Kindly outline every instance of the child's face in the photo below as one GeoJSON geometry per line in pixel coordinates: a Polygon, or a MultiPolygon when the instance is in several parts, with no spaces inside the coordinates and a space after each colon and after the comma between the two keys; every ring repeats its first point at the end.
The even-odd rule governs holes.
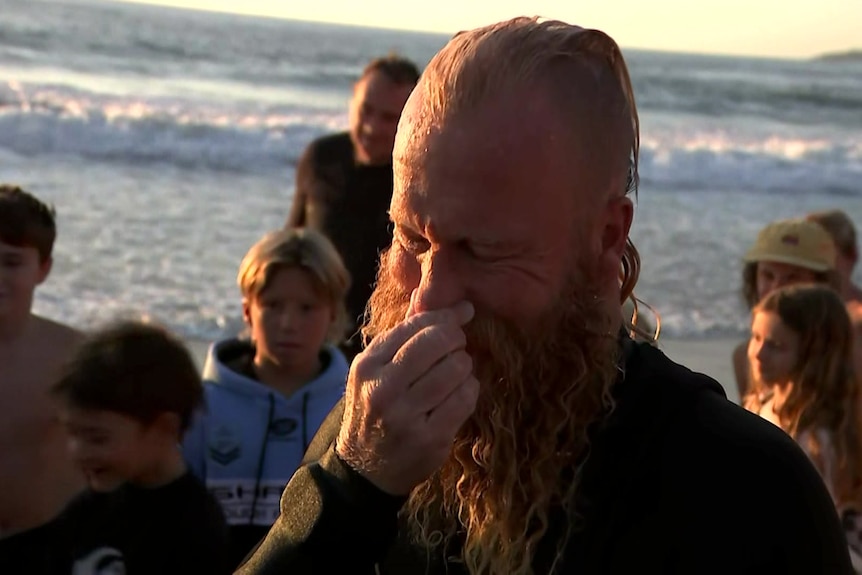
{"type": "Polygon", "coordinates": [[[109,411],[67,407],[61,411],[61,417],[67,429],[69,440],[69,450],[75,462],[83,472],[90,487],[95,491],[105,492],[113,490],[125,483],[146,485],[148,477],[162,460],[166,442],[157,424],[146,425],[135,419],[121,414],[109,411]]]}
{"type": "Polygon", "coordinates": [[[303,370],[315,363],[333,319],[333,310],[329,302],[315,292],[311,279],[306,271],[299,268],[286,268],[276,272],[265,289],[255,298],[244,302],[245,318],[251,329],[251,336],[256,346],[258,358],[284,368],[303,370]]]}
{"type": "Polygon", "coordinates": [[[798,284],[815,282],[817,278],[815,272],[803,267],[782,263],[766,261],[762,261],[757,264],[756,286],[758,299],[762,299],[771,292],[782,287],[798,284]]]}
{"type": "Polygon", "coordinates": [[[32,247],[18,247],[0,241],[0,318],[29,312],[35,288],[46,278],[50,269],[50,260],[46,262],[41,262],[37,249],[32,247]]]}
{"type": "Polygon", "coordinates": [[[754,314],[751,329],[751,335],[748,347],[748,355],[753,376],[755,380],[769,386],[789,382],[797,363],[798,355],[799,335],[786,326],[776,313],[760,311],[754,314]]]}

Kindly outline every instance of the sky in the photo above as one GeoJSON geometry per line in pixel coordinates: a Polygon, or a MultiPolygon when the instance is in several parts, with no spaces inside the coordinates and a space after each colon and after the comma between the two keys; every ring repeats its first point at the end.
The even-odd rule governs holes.
{"type": "Polygon", "coordinates": [[[147,0],[143,3],[216,11],[365,26],[450,33],[521,15],[538,15],[603,30],[615,38],[622,47],[681,52],[795,58],[862,48],[862,0],[434,0],[422,2],[418,0],[147,0]]]}

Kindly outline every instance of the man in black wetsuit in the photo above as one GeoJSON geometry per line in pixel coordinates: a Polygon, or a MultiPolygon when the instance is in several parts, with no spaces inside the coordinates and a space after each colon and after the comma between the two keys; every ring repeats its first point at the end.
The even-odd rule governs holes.
{"type": "Polygon", "coordinates": [[[351,286],[346,299],[347,313],[353,322],[347,343],[342,347],[349,360],[361,349],[361,339],[356,332],[374,283],[379,253],[390,245],[392,236],[387,214],[392,194],[392,153],[397,125],[402,109],[419,76],[416,65],[402,57],[392,55],[371,60],[355,85],[350,107],[350,131],[318,138],[307,147],[297,167],[295,194],[286,227],[312,227],[327,235],[337,248],[351,274],[351,286]]]}
{"type": "Polygon", "coordinates": [[[404,109],[394,151],[393,244],[383,258],[365,329],[372,340],[352,365],[345,398],[322,426],[299,469],[283,492],[281,517],[238,573],[245,575],[322,573],[395,574],[730,574],[847,574],[852,571],[840,522],[819,475],[795,442],[778,428],[728,401],[717,382],[674,363],[655,347],[629,339],[618,308],[637,278],[637,259],[628,237],[637,182],[638,116],[625,63],[616,43],[603,33],[558,22],[523,18],[456,35],[432,60],[404,109]]]}

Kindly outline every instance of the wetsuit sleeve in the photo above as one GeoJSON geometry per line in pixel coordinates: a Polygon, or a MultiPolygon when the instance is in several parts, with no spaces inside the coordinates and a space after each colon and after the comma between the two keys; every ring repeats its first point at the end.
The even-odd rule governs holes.
{"type": "Polygon", "coordinates": [[[405,500],[384,493],[351,469],[336,454],[331,446],[320,459],[299,469],[285,488],[281,502],[281,514],[261,544],[237,571],[237,575],[294,575],[316,573],[351,573],[372,575],[376,564],[381,560],[396,537],[398,512],[405,500]]]}
{"type": "Polygon", "coordinates": [[[666,459],[665,470],[669,478],[677,478],[672,487],[683,495],[678,500],[688,502],[684,510],[675,515],[680,518],[677,534],[678,559],[672,572],[681,575],[691,573],[780,574],[784,575],[823,574],[849,575],[853,573],[846,539],[831,497],[818,472],[800,447],[780,429],[728,405],[720,409],[694,411],[706,431],[691,440],[683,439],[677,442],[685,451],[676,451],[677,460],[666,459]]]}
{"type": "Polygon", "coordinates": [[[200,534],[194,535],[190,532],[181,549],[174,551],[171,561],[171,573],[198,573],[210,575],[230,575],[233,571],[226,553],[229,548],[227,536],[216,539],[211,537],[205,538],[200,534]]]}
{"type": "Polygon", "coordinates": [[[786,450],[776,446],[761,458],[779,470],[779,477],[760,477],[751,473],[749,484],[762,490],[761,511],[765,518],[760,531],[764,533],[759,550],[760,556],[748,572],[778,572],[789,575],[800,575],[814,573],[853,575],[846,537],[832,498],[824,481],[808,457],[796,443],[790,440],[786,450]]]}
{"type": "MultiPolygon", "coordinates": [[[[705,514],[700,522],[690,523],[685,526],[692,538],[681,546],[683,556],[676,564],[672,572],[677,575],[686,575],[690,573],[733,573],[743,575],[777,574],[786,575],[807,575],[817,573],[840,575],[854,575],[845,536],[836,513],[823,486],[813,486],[813,491],[797,489],[795,498],[776,497],[774,501],[766,501],[774,497],[769,488],[763,488],[763,505],[757,509],[737,509],[736,514],[725,508],[723,525],[718,518],[722,516],[705,514]],[[717,520],[720,525],[709,525],[717,520]],[[763,513],[768,517],[757,517],[763,513]]],[[[762,489],[753,483],[751,489],[762,489]]],[[[791,476],[786,481],[795,482],[791,476]]]]}
{"type": "Polygon", "coordinates": [[[316,462],[323,457],[334,443],[334,439],[337,435],[340,429],[344,411],[344,397],[342,396],[318,428],[318,432],[313,437],[305,453],[300,465],[304,465],[316,462]]]}
{"type": "Polygon", "coordinates": [[[310,192],[310,188],[311,184],[314,180],[315,150],[314,144],[308,146],[299,160],[296,171],[295,188],[292,203],[285,226],[287,228],[292,228],[301,227],[307,224],[306,219],[306,206],[310,192]]]}
{"type": "Polygon", "coordinates": [[[182,448],[183,455],[190,472],[202,482],[206,482],[205,459],[205,417],[203,413],[198,411],[193,418],[192,422],[183,439],[182,448]]]}

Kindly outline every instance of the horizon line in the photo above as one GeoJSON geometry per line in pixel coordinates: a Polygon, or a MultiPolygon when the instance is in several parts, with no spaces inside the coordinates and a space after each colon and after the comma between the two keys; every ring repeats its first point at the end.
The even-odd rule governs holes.
{"type": "MultiPolygon", "coordinates": [[[[222,9],[191,6],[179,6],[167,3],[171,0],[54,0],[61,2],[124,5],[198,13],[254,19],[271,20],[338,27],[432,35],[450,38],[460,30],[449,32],[416,28],[366,24],[294,17],[253,12],[240,12],[222,9]]],[[[714,52],[649,48],[620,44],[620,50],[644,52],[726,58],[742,58],[766,60],[799,61],[817,60],[826,57],[862,52],[862,45],[841,50],[835,50],[804,56],[787,56],[746,54],[723,52],[714,52]]]]}

